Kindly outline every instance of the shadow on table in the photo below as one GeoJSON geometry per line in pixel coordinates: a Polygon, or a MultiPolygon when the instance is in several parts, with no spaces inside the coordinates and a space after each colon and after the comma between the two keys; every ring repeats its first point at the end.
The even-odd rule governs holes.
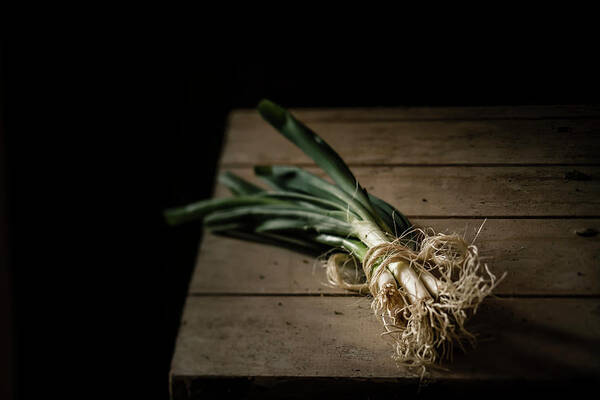
{"type": "MultiPolygon", "coordinates": [[[[600,377],[600,339],[590,335],[589,329],[598,329],[600,324],[592,309],[589,316],[577,303],[560,301],[556,299],[530,299],[518,301],[506,299],[484,304],[472,321],[471,330],[478,335],[478,346],[466,353],[456,352],[452,368],[453,373],[487,377],[545,380],[592,378],[600,377]],[[560,316],[560,312],[573,314],[560,316]]],[[[589,301],[581,298],[578,302],[589,301]]]]}

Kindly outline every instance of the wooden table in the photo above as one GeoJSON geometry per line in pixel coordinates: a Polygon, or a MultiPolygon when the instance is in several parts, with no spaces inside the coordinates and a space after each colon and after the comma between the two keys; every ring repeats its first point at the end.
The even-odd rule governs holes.
{"type": "MultiPolygon", "coordinates": [[[[300,398],[319,394],[365,398],[394,398],[414,395],[508,393],[529,389],[537,394],[575,393],[600,379],[600,234],[600,107],[578,106],[478,108],[320,109],[293,110],[294,114],[321,135],[345,159],[361,183],[374,194],[392,203],[416,223],[444,231],[457,231],[471,239],[487,217],[476,243],[494,273],[508,272],[506,278],[470,322],[471,330],[479,334],[479,345],[465,353],[457,352],[447,371],[433,370],[421,381],[417,373],[395,366],[388,341],[381,337],[382,327],[370,310],[369,299],[324,285],[324,272],[312,258],[283,249],[205,234],[200,247],[198,260],[190,286],[171,370],[171,392],[176,400],[228,394],[241,398],[300,398]]],[[[251,174],[253,164],[294,164],[318,172],[311,160],[279,135],[252,110],[237,110],[230,114],[225,145],[219,167],[256,181],[251,174]]],[[[222,187],[215,188],[215,196],[229,195],[222,187]]]]}

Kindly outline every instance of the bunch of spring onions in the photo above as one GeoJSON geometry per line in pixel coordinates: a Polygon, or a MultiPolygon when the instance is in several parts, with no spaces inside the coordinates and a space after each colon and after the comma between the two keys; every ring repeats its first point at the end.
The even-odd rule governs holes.
{"type": "Polygon", "coordinates": [[[366,191],[359,183],[341,157],[319,136],[293,117],[290,112],[268,100],[259,102],[258,110],[264,119],[311,158],[330,177],[334,184],[320,178],[300,168],[289,166],[255,166],[255,174],[270,186],[271,190],[263,189],[231,173],[222,174],[218,179],[233,192],[233,197],[207,200],[168,210],[164,214],[169,224],[175,225],[200,219],[208,229],[218,234],[262,242],[328,256],[325,264],[329,282],[338,287],[372,295],[372,309],[380,319],[394,346],[394,358],[402,365],[425,367],[451,358],[454,345],[474,344],[474,336],[466,330],[465,323],[499,281],[479,260],[477,248],[456,234],[436,234],[430,229],[416,228],[393,206],[366,191]]]}

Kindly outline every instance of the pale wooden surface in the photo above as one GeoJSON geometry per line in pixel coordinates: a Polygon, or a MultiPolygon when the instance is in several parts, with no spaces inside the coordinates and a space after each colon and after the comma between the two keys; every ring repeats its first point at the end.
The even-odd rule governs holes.
{"type": "MultiPolygon", "coordinates": [[[[496,108],[470,109],[444,109],[299,111],[295,114],[307,124],[341,154],[349,165],[456,164],[600,164],[600,146],[599,109],[556,109],[556,116],[550,117],[552,110],[526,108],[522,110],[496,108]],[[569,110],[575,113],[569,117],[569,110]]],[[[250,165],[257,163],[313,164],[297,147],[291,145],[270,126],[266,126],[256,112],[232,114],[229,124],[230,128],[222,159],[222,165],[231,166],[239,164],[250,165]]]]}
{"type": "MultiPolygon", "coordinates": [[[[541,294],[580,295],[600,295],[600,240],[578,236],[575,231],[586,228],[594,228],[600,231],[600,220],[560,219],[488,219],[476,240],[482,257],[496,273],[507,272],[507,277],[498,287],[496,293],[503,295],[537,295],[541,294]]],[[[193,294],[209,293],[248,294],[267,293],[272,294],[299,293],[345,293],[345,291],[327,286],[324,273],[316,259],[285,249],[207,234],[201,246],[196,268],[197,272],[192,279],[189,290],[193,294]]],[[[459,232],[472,240],[483,221],[479,219],[451,219],[437,220],[415,219],[414,223],[423,226],[430,226],[441,232],[459,232]]]]}
{"type": "MultiPolygon", "coordinates": [[[[313,258],[287,250],[207,234],[201,244],[170,372],[174,398],[196,398],[233,393],[235,397],[300,398],[303,391],[319,394],[378,398],[403,388],[402,394],[422,393],[469,394],[507,390],[517,384],[536,393],[571,393],[600,377],[600,236],[584,237],[575,233],[587,228],[600,230],[600,108],[572,106],[531,107],[297,110],[296,115],[326,139],[348,161],[357,177],[371,192],[392,203],[421,226],[433,226],[436,230],[461,232],[471,239],[487,217],[476,243],[494,273],[509,272],[497,291],[498,298],[487,301],[470,323],[471,328],[481,336],[479,346],[463,355],[459,351],[449,371],[432,371],[426,378],[426,389],[413,372],[397,367],[390,357],[391,352],[366,299],[325,285],[323,272],[313,258]]],[[[254,111],[240,110],[231,114],[220,168],[251,178],[253,164],[268,163],[303,165],[316,172],[309,160],[262,121],[254,111]]],[[[228,194],[217,186],[215,196],[228,194]]]]}
{"type": "MultiPolygon", "coordinates": [[[[183,335],[178,344],[179,350],[174,361],[179,375],[204,376],[251,376],[402,377],[418,377],[420,373],[397,367],[391,358],[391,343],[380,337],[381,327],[370,309],[370,301],[365,298],[264,296],[246,297],[221,296],[190,297],[186,315],[183,320],[184,327],[195,335],[183,335]]],[[[595,375],[600,371],[600,352],[597,343],[600,332],[600,299],[501,299],[488,301],[478,312],[476,321],[473,325],[481,338],[478,346],[464,354],[457,350],[450,372],[431,370],[431,379],[514,379],[524,376],[537,379],[595,375]]]]}

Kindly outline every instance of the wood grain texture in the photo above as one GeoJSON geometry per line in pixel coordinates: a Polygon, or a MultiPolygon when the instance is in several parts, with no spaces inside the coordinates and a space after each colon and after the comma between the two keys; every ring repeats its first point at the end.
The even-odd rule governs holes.
{"type": "MultiPolygon", "coordinates": [[[[600,219],[588,220],[555,220],[498,219],[486,221],[476,241],[483,259],[498,277],[505,271],[507,276],[494,293],[502,295],[600,295],[600,237],[581,237],[574,232],[589,227],[600,231],[600,219]]],[[[315,258],[277,247],[207,234],[201,246],[189,290],[193,294],[211,293],[248,294],[339,294],[347,292],[327,285],[323,269],[315,258]]],[[[484,220],[428,220],[418,219],[413,222],[422,227],[432,227],[438,231],[447,233],[458,232],[471,241],[484,220]]]]}
{"type": "MultiPolygon", "coordinates": [[[[373,378],[404,378],[405,384],[417,388],[419,372],[396,366],[391,357],[391,343],[380,335],[382,328],[370,310],[369,301],[363,298],[333,298],[319,297],[299,298],[283,297],[192,297],[188,299],[171,375],[199,380],[217,377],[262,377],[317,380],[321,377],[366,379],[373,378]]],[[[542,385],[548,380],[595,379],[600,378],[600,299],[503,299],[488,301],[471,320],[470,328],[480,336],[479,346],[464,354],[458,351],[448,371],[432,370],[426,379],[431,383],[438,381],[516,381],[525,377],[542,385]]]]}
{"type": "MultiPolygon", "coordinates": [[[[370,192],[389,202],[406,215],[423,217],[438,216],[448,217],[457,216],[484,217],[529,216],[543,217],[548,216],[600,216],[600,167],[567,167],[563,166],[517,167],[433,167],[381,166],[379,167],[353,167],[353,172],[361,184],[370,192]]],[[[254,182],[267,187],[254,177],[252,168],[228,168],[226,169],[254,182]]],[[[215,188],[217,197],[229,195],[227,191],[219,185],[215,188]]],[[[312,167],[305,169],[320,176],[325,176],[320,170],[312,167]]]]}
{"type": "MultiPolygon", "coordinates": [[[[395,121],[374,121],[369,119],[346,122],[333,119],[306,121],[307,125],[321,136],[352,166],[360,165],[461,164],[600,164],[600,119],[517,120],[395,121]]],[[[313,162],[297,148],[280,135],[256,114],[242,118],[233,115],[227,134],[221,164],[226,165],[253,164],[282,164],[309,165],[313,162]]]]}

